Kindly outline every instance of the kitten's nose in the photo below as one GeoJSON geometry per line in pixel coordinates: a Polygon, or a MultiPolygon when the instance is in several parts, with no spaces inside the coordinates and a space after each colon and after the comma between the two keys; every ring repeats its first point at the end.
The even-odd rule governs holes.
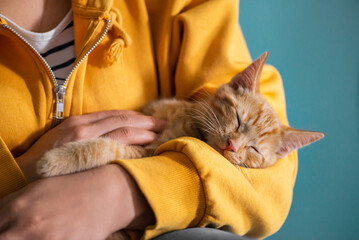
{"type": "Polygon", "coordinates": [[[233,144],[232,140],[230,139],[227,140],[227,145],[225,149],[224,150],[230,151],[237,152],[237,150],[235,146],[233,144]]]}

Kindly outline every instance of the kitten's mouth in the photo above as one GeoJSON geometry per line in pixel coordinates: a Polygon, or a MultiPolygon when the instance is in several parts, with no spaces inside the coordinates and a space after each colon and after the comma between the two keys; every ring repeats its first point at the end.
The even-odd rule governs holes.
{"type": "Polygon", "coordinates": [[[223,151],[223,154],[222,155],[230,162],[234,165],[244,167],[244,166],[241,161],[237,158],[234,152],[225,150],[221,150],[223,151]]]}
{"type": "Polygon", "coordinates": [[[224,156],[224,149],[220,148],[217,144],[210,144],[211,147],[219,153],[224,156]]]}
{"type": "Polygon", "coordinates": [[[217,146],[213,147],[213,148],[223,156],[231,163],[234,165],[242,167],[244,167],[243,163],[236,157],[236,153],[232,152],[234,151],[229,151],[221,148],[217,146]]]}

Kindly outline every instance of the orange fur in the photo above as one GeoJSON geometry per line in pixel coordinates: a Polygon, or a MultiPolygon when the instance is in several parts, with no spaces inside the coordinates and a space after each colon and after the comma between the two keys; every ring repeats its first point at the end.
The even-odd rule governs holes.
{"type": "Polygon", "coordinates": [[[297,130],[283,125],[272,108],[264,99],[259,92],[259,79],[267,54],[265,53],[242,72],[238,74],[228,83],[221,86],[213,96],[206,96],[202,99],[195,101],[190,101],[171,99],[164,99],[151,102],[143,108],[143,113],[157,117],[167,119],[167,126],[155,142],[145,147],[124,145],[112,139],[100,138],[68,143],[59,148],[54,149],[46,153],[38,162],[38,173],[44,176],[50,176],[61,175],[85,170],[106,164],[116,159],[129,159],[150,156],[159,145],[172,139],[184,136],[189,136],[201,139],[219,152],[232,163],[237,166],[256,168],[262,168],[271,166],[280,158],[288,155],[291,151],[309,144],[323,137],[324,133],[297,130]]]}

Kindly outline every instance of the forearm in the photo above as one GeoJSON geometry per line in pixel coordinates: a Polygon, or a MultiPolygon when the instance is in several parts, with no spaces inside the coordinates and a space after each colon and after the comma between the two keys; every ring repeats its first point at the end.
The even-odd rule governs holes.
{"type": "Polygon", "coordinates": [[[85,238],[104,239],[112,233],[124,228],[141,230],[154,222],[151,210],[135,183],[121,167],[114,165],[108,165],[80,173],[63,176],[41,179],[14,193],[7,196],[0,201],[0,239],[18,239],[25,235],[28,239],[49,239],[49,236],[56,236],[60,239],[65,239],[71,236],[75,239],[85,238]]]}
{"type": "Polygon", "coordinates": [[[32,157],[34,156],[29,156],[28,154],[24,154],[16,158],[16,161],[18,165],[23,173],[26,179],[29,183],[39,179],[39,177],[36,173],[36,162],[37,158],[32,157]]]}

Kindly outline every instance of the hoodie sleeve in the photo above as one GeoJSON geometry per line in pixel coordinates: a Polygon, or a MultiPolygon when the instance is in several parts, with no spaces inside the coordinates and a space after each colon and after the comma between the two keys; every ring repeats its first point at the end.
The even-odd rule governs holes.
{"type": "Polygon", "coordinates": [[[7,147],[1,138],[0,139],[0,199],[8,194],[18,190],[26,185],[26,181],[24,176],[12,155],[7,147]]]}
{"type": "MultiPolygon", "coordinates": [[[[272,167],[263,169],[254,169],[236,168],[205,143],[193,138],[179,138],[164,144],[157,149],[154,157],[139,159],[114,161],[123,167],[131,174],[146,197],[155,214],[156,224],[147,228],[143,237],[149,239],[169,231],[191,227],[212,227],[256,238],[263,238],[276,232],[285,221],[290,208],[297,167],[297,152],[292,152],[288,157],[281,159],[272,167]]],[[[189,97],[204,87],[211,92],[249,65],[251,61],[246,45],[238,24],[238,2],[230,0],[170,1],[153,0],[147,2],[157,61],[161,92],[163,96],[189,97]]],[[[261,92],[273,107],[283,123],[287,124],[285,108],[284,92],[280,75],[273,67],[267,65],[263,70],[261,80],[261,92]]]]}

